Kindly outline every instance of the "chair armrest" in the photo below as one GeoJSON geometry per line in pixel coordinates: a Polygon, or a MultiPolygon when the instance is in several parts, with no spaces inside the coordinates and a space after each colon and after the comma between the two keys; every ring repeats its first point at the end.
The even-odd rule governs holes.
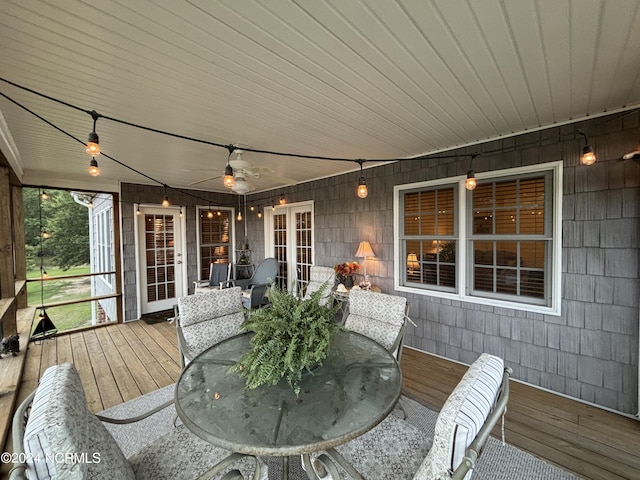
{"type": "Polygon", "coordinates": [[[26,471],[27,465],[25,461],[20,461],[26,459],[26,455],[24,455],[24,448],[23,444],[26,425],[30,408],[35,396],[35,389],[17,408],[14,415],[12,425],[12,446],[15,457],[18,461],[14,463],[9,473],[9,480],[26,480],[26,471]]]}
{"type": "Polygon", "coordinates": [[[97,414],[95,415],[100,421],[108,423],[117,424],[127,424],[137,422],[143,420],[156,413],[168,407],[174,403],[174,398],[167,401],[150,410],[149,411],[134,417],[126,418],[121,419],[108,417],[97,414]]]}
{"type": "Polygon", "coordinates": [[[249,289],[252,280],[250,279],[236,279],[231,281],[232,285],[235,286],[240,287],[244,290],[249,289]]]}
{"type": "Polygon", "coordinates": [[[476,460],[480,455],[485,444],[491,432],[500,419],[506,412],[507,403],[509,398],[509,380],[512,370],[508,366],[504,371],[502,384],[500,392],[494,408],[488,416],[485,422],[473,441],[466,450],[465,455],[461,463],[451,476],[452,480],[462,480],[470,470],[474,468],[476,460]]]}
{"type": "Polygon", "coordinates": [[[179,317],[175,317],[177,321],[176,322],[176,331],[178,342],[178,347],[180,359],[181,368],[183,371],[186,365],[185,359],[190,362],[192,360],[192,356],[188,352],[187,342],[184,337],[180,323],[179,317]]]}
{"type": "Polygon", "coordinates": [[[210,281],[208,280],[197,280],[193,282],[195,287],[205,287],[210,286],[210,281]]]}

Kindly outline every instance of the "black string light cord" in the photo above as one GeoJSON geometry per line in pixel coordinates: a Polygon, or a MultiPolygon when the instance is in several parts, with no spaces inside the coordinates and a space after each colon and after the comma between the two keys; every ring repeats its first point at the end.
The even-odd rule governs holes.
{"type": "MultiPolygon", "coordinates": [[[[225,144],[188,136],[138,124],[114,117],[101,114],[93,110],[84,109],[78,106],[19,84],[0,76],[0,80],[19,89],[23,90],[40,97],[84,113],[90,115],[94,121],[94,126],[97,119],[103,119],[124,125],[167,136],[180,139],[227,149],[230,156],[238,147],[231,144],[225,144]]],[[[361,159],[309,155],[296,153],[282,152],[245,147],[243,146],[242,151],[285,157],[330,161],[352,162],[361,165],[366,162],[374,162],[383,163],[407,160],[416,160],[450,158],[478,156],[478,153],[466,154],[423,155],[409,158],[361,159]]],[[[170,186],[165,183],[146,174],[101,151],[101,155],[151,181],[160,185],[201,200],[207,200],[190,193],[186,190],[170,186]]],[[[86,146],[86,143],[51,122],[19,102],[0,91],[1,96],[75,141],[86,146]]]]}

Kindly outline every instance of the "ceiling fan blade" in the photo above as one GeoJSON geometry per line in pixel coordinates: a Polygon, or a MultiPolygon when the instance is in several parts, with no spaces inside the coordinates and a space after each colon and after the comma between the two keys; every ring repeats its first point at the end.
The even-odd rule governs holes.
{"type": "Polygon", "coordinates": [[[221,178],[223,177],[221,176],[213,176],[215,177],[211,177],[199,180],[195,182],[188,184],[188,186],[193,186],[201,184],[209,181],[214,180],[221,178]]]}
{"type": "Polygon", "coordinates": [[[273,174],[265,173],[264,174],[260,174],[260,177],[262,177],[266,179],[270,179],[274,181],[280,182],[286,185],[293,185],[298,183],[298,180],[273,174]]]}

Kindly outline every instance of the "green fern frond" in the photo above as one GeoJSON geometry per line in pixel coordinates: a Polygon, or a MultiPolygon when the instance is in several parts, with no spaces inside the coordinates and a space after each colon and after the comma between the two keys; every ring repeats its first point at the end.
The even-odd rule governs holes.
{"type": "Polygon", "coordinates": [[[317,291],[312,293],[308,298],[303,300],[277,287],[270,287],[269,292],[270,307],[252,310],[241,326],[241,330],[254,332],[251,342],[251,349],[229,370],[245,378],[247,388],[255,388],[261,385],[275,385],[284,377],[298,396],[300,389],[299,384],[303,370],[321,362],[326,356],[331,340],[340,327],[335,321],[335,316],[341,305],[320,305],[323,293],[330,286],[326,283],[317,291]]]}

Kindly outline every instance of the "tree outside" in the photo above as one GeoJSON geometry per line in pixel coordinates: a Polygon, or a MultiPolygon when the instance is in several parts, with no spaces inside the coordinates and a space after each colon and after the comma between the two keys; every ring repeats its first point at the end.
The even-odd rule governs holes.
{"type": "MultiPolygon", "coordinates": [[[[36,188],[23,188],[27,278],[40,278],[41,274],[52,280],[28,283],[27,290],[29,306],[39,306],[51,303],[91,297],[90,277],[55,280],[56,276],[90,274],[90,256],[89,219],[87,207],[76,202],[71,192],[59,190],[46,190],[47,198],[41,200],[40,195],[43,190],[36,188]],[[42,238],[42,232],[48,233],[48,238],[42,238]]],[[[61,331],[91,325],[92,318],[91,301],[77,304],[47,308],[47,312],[60,332],[61,331]]]]}

